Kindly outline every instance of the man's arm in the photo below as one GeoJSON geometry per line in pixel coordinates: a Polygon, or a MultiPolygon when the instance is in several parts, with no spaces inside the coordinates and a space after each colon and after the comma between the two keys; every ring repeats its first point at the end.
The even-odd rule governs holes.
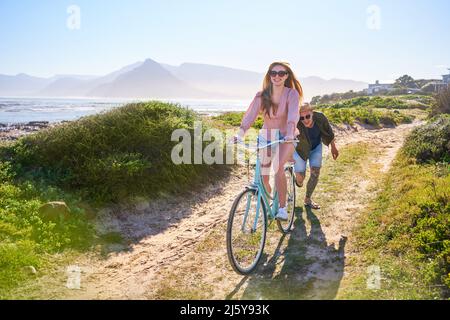
{"type": "Polygon", "coordinates": [[[330,144],[331,146],[331,152],[334,160],[336,160],[338,157],[339,156],[339,152],[337,148],[335,143],[336,141],[335,137],[331,142],[330,144]]]}
{"type": "Polygon", "coordinates": [[[327,130],[329,134],[331,139],[332,139],[330,143],[331,148],[331,152],[334,160],[335,160],[338,158],[339,154],[339,152],[336,146],[336,140],[333,129],[332,128],[330,123],[329,122],[328,118],[324,115],[325,121],[326,130],[327,130]]]}

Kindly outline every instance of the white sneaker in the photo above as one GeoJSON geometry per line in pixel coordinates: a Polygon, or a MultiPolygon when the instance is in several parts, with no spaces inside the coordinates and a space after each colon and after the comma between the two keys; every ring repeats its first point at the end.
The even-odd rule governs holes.
{"type": "Polygon", "coordinates": [[[279,220],[287,221],[288,219],[288,215],[285,207],[283,208],[279,208],[278,214],[277,214],[275,218],[279,220]]]}

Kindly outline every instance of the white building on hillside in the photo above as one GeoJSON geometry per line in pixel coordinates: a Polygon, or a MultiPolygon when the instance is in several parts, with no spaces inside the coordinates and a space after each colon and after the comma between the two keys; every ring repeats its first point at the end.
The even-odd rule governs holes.
{"type": "MultiPolygon", "coordinates": [[[[437,92],[450,86],[450,74],[446,75],[442,75],[442,80],[436,80],[431,83],[433,86],[434,84],[434,91],[437,92]]],[[[450,72],[450,69],[448,69],[449,70],[450,72]]]]}
{"type": "Polygon", "coordinates": [[[382,91],[390,91],[394,89],[393,84],[380,84],[378,80],[374,83],[376,84],[369,84],[369,86],[367,90],[367,93],[370,95],[375,94],[382,91]]]}
{"type": "MultiPolygon", "coordinates": [[[[445,75],[442,75],[443,81],[444,83],[448,85],[449,83],[450,85],[450,74],[449,72],[449,74],[445,75]]],[[[450,67],[448,70],[450,71],[450,67]]]]}
{"type": "MultiPolygon", "coordinates": [[[[369,96],[375,94],[382,92],[389,92],[395,89],[394,84],[381,84],[378,80],[373,84],[369,84],[368,89],[365,90],[369,96]]],[[[440,90],[450,86],[450,67],[449,70],[449,74],[445,75],[442,75],[442,80],[430,80],[426,85],[427,87],[431,85],[433,88],[432,90],[435,92],[439,92],[440,90]]],[[[409,94],[414,93],[421,91],[417,84],[415,88],[407,88],[409,94]]]]}

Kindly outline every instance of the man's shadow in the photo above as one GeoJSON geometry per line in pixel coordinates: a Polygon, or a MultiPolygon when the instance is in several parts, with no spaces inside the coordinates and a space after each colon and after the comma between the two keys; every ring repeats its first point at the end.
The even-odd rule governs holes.
{"type": "Polygon", "coordinates": [[[287,245],[283,249],[283,243],[286,236],[281,237],[272,256],[264,255],[257,268],[252,275],[245,277],[227,297],[227,299],[232,299],[242,286],[247,283],[241,299],[324,299],[328,300],[335,298],[343,275],[345,259],[344,250],[347,238],[342,237],[336,250],[334,244],[328,244],[319,219],[309,207],[306,208],[306,218],[310,225],[309,235],[303,216],[303,208],[297,207],[293,230],[290,235],[287,245]]]}

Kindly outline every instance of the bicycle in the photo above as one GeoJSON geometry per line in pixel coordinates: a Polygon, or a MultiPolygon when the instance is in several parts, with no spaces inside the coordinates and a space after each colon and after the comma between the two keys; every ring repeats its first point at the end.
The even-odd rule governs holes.
{"type": "MultiPolygon", "coordinates": [[[[251,273],[256,267],[261,259],[265,244],[268,220],[272,223],[279,209],[279,205],[278,194],[274,185],[273,196],[268,193],[262,179],[261,172],[261,164],[259,151],[279,143],[296,142],[298,140],[286,141],[282,139],[269,143],[262,147],[256,147],[256,160],[254,180],[250,185],[246,186],[244,191],[239,194],[234,201],[230,211],[227,228],[227,253],[229,261],[235,271],[240,274],[247,275],[251,273]]],[[[276,219],[279,230],[284,234],[290,233],[294,219],[295,201],[296,201],[295,190],[295,183],[294,164],[288,163],[284,169],[288,184],[286,199],[287,201],[286,205],[288,214],[288,221],[281,221],[276,219]]],[[[251,149],[246,145],[246,149],[251,149]]]]}

